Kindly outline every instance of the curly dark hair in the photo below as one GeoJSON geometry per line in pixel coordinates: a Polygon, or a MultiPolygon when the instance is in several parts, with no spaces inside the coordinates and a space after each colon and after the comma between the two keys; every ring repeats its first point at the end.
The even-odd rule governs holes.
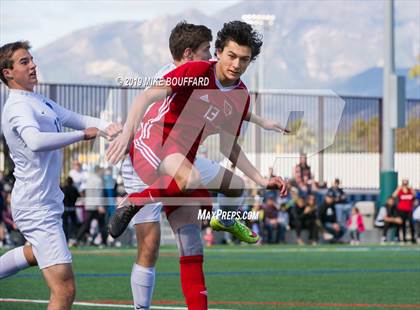
{"type": "Polygon", "coordinates": [[[222,51],[229,41],[233,41],[239,45],[251,47],[251,61],[254,61],[259,54],[263,43],[262,40],[262,35],[253,29],[251,25],[242,21],[231,21],[224,24],[223,28],[217,33],[217,38],[215,44],[216,50],[219,49],[222,51]]]}
{"type": "Polygon", "coordinates": [[[14,42],[6,44],[0,47],[0,77],[1,81],[7,85],[8,85],[8,82],[3,73],[3,69],[13,69],[13,64],[12,57],[15,51],[22,49],[29,50],[31,47],[28,41],[16,41],[18,42],[14,42]]]}
{"type": "Polygon", "coordinates": [[[185,49],[190,48],[194,52],[202,43],[212,41],[212,35],[210,29],[203,25],[197,25],[188,23],[185,21],[181,21],[172,29],[169,40],[169,45],[171,54],[174,60],[181,60],[185,49]]]}

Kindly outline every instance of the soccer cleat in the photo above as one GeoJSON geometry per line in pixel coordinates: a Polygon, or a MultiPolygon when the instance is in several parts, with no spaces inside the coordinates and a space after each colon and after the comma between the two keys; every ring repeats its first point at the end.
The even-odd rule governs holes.
{"type": "Polygon", "coordinates": [[[119,204],[117,208],[110,218],[108,227],[110,234],[113,238],[118,238],[125,230],[129,224],[131,220],[138,211],[139,207],[133,204],[129,201],[128,196],[125,196],[119,204]]]}
{"type": "Polygon", "coordinates": [[[226,226],[221,223],[216,217],[212,217],[210,221],[210,225],[213,230],[218,231],[225,231],[230,233],[235,236],[235,237],[241,241],[248,243],[257,243],[259,240],[259,236],[254,232],[246,226],[237,220],[235,220],[234,224],[230,226],[226,226]]]}

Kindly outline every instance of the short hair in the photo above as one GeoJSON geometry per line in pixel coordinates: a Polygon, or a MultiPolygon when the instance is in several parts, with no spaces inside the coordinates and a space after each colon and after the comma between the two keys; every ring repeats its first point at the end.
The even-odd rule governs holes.
{"type": "Polygon", "coordinates": [[[216,50],[219,49],[222,51],[229,41],[233,41],[239,45],[251,47],[251,61],[254,61],[260,53],[261,47],[263,43],[262,40],[262,35],[252,28],[252,26],[245,22],[241,21],[230,21],[232,22],[225,23],[223,27],[217,34],[217,38],[215,44],[216,50]]]}
{"type": "Polygon", "coordinates": [[[74,181],[73,180],[69,175],[66,179],[66,184],[70,186],[74,184],[74,181]]]}
{"type": "Polygon", "coordinates": [[[22,49],[29,50],[31,47],[28,41],[18,41],[6,44],[1,47],[0,48],[0,79],[8,86],[8,82],[3,73],[3,69],[13,69],[13,63],[12,59],[13,55],[17,50],[22,49]]]}
{"type": "Polygon", "coordinates": [[[172,29],[169,40],[169,46],[171,54],[174,60],[181,60],[183,56],[185,49],[190,48],[193,52],[196,51],[199,46],[205,42],[209,42],[212,41],[212,35],[210,29],[203,25],[196,25],[188,23],[185,21],[181,21],[172,29]]]}

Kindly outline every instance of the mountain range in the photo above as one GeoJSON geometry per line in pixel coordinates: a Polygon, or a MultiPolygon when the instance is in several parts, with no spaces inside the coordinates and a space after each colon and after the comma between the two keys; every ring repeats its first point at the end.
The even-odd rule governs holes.
{"type": "MultiPolygon", "coordinates": [[[[182,20],[207,26],[212,29],[214,38],[224,22],[241,18],[241,14],[272,14],[276,16],[275,24],[264,31],[264,43],[262,53],[264,72],[264,88],[277,89],[307,89],[328,88],[340,94],[353,95],[382,96],[383,12],[383,3],[378,1],[308,1],[243,1],[223,10],[217,10],[216,4],[214,12],[203,13],[197,10],[188,10],[181,14],[161,16],[147,21],[125,21],[102,24],[73,32],[33,52],[38,64],[41,82],[92,84],[108,84],[115,85],[117,76],[128,77],[146,77],[153,76],[161,66],[170,61],[168,42],[170,31],[175,24],[182,20]]],[[[396,60],[399,74],[407,75],[408,67],[415,64],[413,53],[419,49],[420,35],[420,17],[406,9],[402,12],[408,16],[396,22],[396,60]]],[[[407,98],[420,98],[420,78],[406,80],[407,98]]],[[[247,71],[244,80],[252,88],[252,81],[259,64],[257,60],[247,71]]]]}

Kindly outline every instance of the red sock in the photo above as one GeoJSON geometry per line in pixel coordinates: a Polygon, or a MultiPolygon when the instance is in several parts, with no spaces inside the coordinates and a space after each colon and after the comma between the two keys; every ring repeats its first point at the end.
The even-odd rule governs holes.
{"type": "Polygon", "coordinates": [[[139,206],[142,206],[146,204],[157,202],[166,197],[174,197],[181,196],[182,192],[173,178],[169,176],[163,176],[158,178],[154,183],[141,192],[129,194],[128,197],[131,202],[139,206]]]}
{"type": "Polygon", "coordinates": [[[182,288],[185,299],[187,305],[189,310],[207,310],[207,291],[205,285],[205,281],[203,269],[203,255],[196,255],[194,256],[184,256],[180,257],[180,272],[182,288]]]}

